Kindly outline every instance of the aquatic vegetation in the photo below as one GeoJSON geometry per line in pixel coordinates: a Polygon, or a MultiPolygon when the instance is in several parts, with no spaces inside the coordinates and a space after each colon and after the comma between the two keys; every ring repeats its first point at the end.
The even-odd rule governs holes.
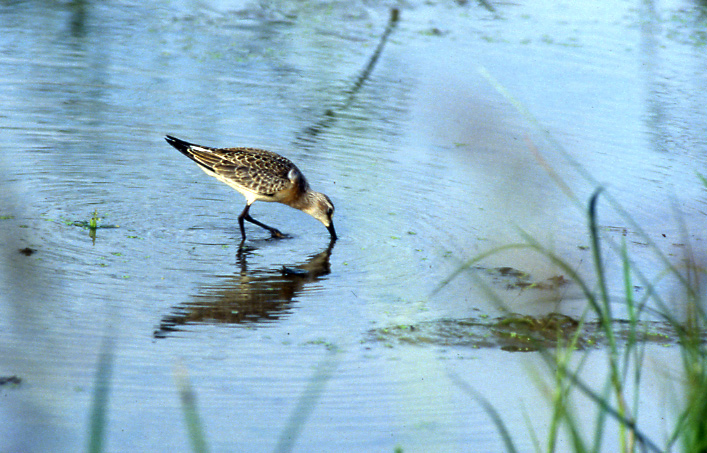
{"type": "MultiPolygon", "coordinates": [[[[602,252],[602,242],[596,218],[596,209],[601,190],[591,197],[587,210],[596,284],[591,285],[560,257],[527,235],[525,243],[512,245],[538,252],[567,275],[549,279],[556,285],[576,285],[581,289],[588,304],[588,311],[579,319],[555,313],[539,317],[509,314],[493,319],[444,320],[372,331],[370,340],[420,345],[427,344],[464,346],[478,348],[498,348],[513,352],[538,351],[546,362],[550,375],[552,417],[547,439],[546,451],[556,451],[561,432],[568,437],[574,451],[598,451],[612,420],[618,424],[621,451],[667,451],[682,443],[684,451],[704,451],[707,443],[707,322],[698,277],[706,273],[688,252],[682,267],[669,266],[666,272],[682,282],[683,302],[687,308],[687,318],[679,319],[654,289],[655,282],[647,282],[630,258],[624,241],[620,249],[623,267],[624,295],[628,319],[619,319],[612,312],[613,301],[607,289],[607,271],[602,252]],[[638,424],[640,409],[640,386],[644,364],[645,347],[650,344],[678,347],[683,359],[684,402],[673,425],[666,446],[660,447],[638,424]],[[592,388],[581,376],[585,357],[577,352],[590,349],[605,351],[608,378],[602,390],[592,388]],[[586,426],[580,424],[575,399],[577,393],[589,398],[600,410],[595,421],[594,438],[590,437],[586,426]],[[633,279],[640,278],[647,291],[641,298],[636,298],[633,279]],[[648,308],[649,302],[658,308],[648,308]]],[[[480,255],[461,266],[466,270],[482,271],[492,276],[491,282],[511,288],[533,288],[530,276],[513,268],[485,268],[477,264],[485,258],[512,246],[504,246],[480,255]]],[[[463,383],[463,376],[456,376],[455,383],[487,410],[507,444],[513,445],[513,440],[500,415],[474,390],[463,383]]],[[[536,439],[536,450],[543,450],[536,439]]]]}
{"type": "Polygon", "coordinates": [[[71,226],[75,226],[95,232],[98,228],[119,228],[119,225],[103,224],[98,223],[103,219],[99,215],[97,210],[94,210],[91,218],[87,220],[72,221],[70,220],[64,220],[64,224],[71,226]]]}
{"type": "MultiPolygon", "coordinates": [[[[618,451],[668,451],[680,444],[684,451],[705,451],[707,447],[707,351],[706,345],[707,319],[700,280],[707,272],[697,261],[690,247],[687,233],[683,226],[682,259],[677,265],[662,251],[612,195],[604,190],[579,162],[575,161],[522,104],[483,68],[478,68],[481,75],[523,115],[589,184],[598,188],[585,206],[530,142],[529,149],[570,200],[587,214],[589,248],[592,256],[593,276],[582,276],[562,257],[521,230],[522,243],[498,247],[470,259],[440,284],[440,288],[467,270],[490,272],[479,265],[484,259],[507,250],[527,249],[541,255],[562,272],[548,282],[560,285],[572,284],[579,288],[589,308],[579,320],[561,316],[537,318],[511,315],[492,324],[479,323],[490,334],[484,339],[490,347],[504,347],[496,338],[520,341],[515,351],[534,350],[540,353],[548,367],[549,381],[544,384],[548,391],[551,416],[544,447],[534,431],[529,427],[536,451],[557,451],[562,435],[572,451],[599,451],[609,429],[618,429],[619,445],[612,446],[618,451]],[[663,447],[638,424],[646,344],[668,344],[678,348],[683,360],[681,379],[684,395],[674,420],[666,422],[667,438],[663,447]],[[597,222],[597,208],[600,198],[606,201],[640,239],[640,246],[652,252],[665,269],[656,279],[671,277],[682,292],[678,297],[687,314],[680,318],[656,289],[657,281],[649,280],[629,255],[624,234],[620,245],[601,235],[604,230],[597,222]],[[587,355],[576,351],[598,346],[605,352],[607,376],[605,384],[597,390],[581,377],[587,355]],[[608,246],[621,260],[624,292],[620,300],[614,300],[608,290],[609,273],[603,252],[608,246]],[[592,428],[577,415],[587,410],[576,405],[577,394],[588,399],[599,408],[592,428]],[[611,308],[616,304],[623,304],[628,315],[626,319],[617,318],[611,308]],[[645,290],[640,298],[635,295],[636,282],[645,290]],[[588,336],[586,328],[592,326],[592,334],[588,336]],[[646,315],[661,321],[645,320],[646,315]]],[[[517,451],[511,432],[491,403],[464,381],[463,376],[451,376],[456,385],[482,406],[498,429],[508,451],[517,451]]],[[[495,268],[490,274],[519,286],[529,283],[530,277],[512,268],[495,268]]],[[[503,308],[503,301],[480,278],[476,281],[503,308]]],[[[707,179],[698,175],[703,185],[707,188],[707,179]]],[[[427,334],[414,340],[435,338],[427,334]]]]}
{"type": "Polygon", "coordinates": [[[96,234],[98,229],[119,228],[119,225],[101,224],[98,223],[102,220],[99,215],[97,210],[94,210],[91,218],[87,220],[74,221],[68,220],[64,220],[64,224],[71,226],[76,226],[88,230],[89,236],[95,244],[96,234]]]}
{"type": "MultiPolygon", "coordinates": [[[[453,319],[443,319],[406,325],[389,326],[370,330],[365,341],[381,343],[390,347],[402,344],[417,345],[470,347],[476,349],[499,349],[510,352],[532,352],[571,345],[572,350],[598,349],[607,347],[608,339],[599,321],[585,321],[555,312],[544,316],[534,316],[511,313],[494,318],[484,315],[475,318],[453,319]]],[[[653,321],[640,321],[633,325],[627,320],[613,320],[612,327],[614,341],[622,346],[637,342],[673,346],[680,344],[680,339],[674,335],[672,327],[669,323],[653,321]]]]}

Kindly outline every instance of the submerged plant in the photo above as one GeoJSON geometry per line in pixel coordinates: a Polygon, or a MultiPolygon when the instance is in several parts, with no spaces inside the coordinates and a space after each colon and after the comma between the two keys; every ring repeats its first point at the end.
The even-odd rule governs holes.
{"type": "Polygon", "coordinates": [[[76,226],[88,230],[89,236],[95,244],[96,234],[98,229],[113,228],[117,228],[120,226],[116,225],[98,224],[102,219],[99,215],[97,209],[94,209],[92,216],[89,220],[82,220],[78,221],[64,220],[64,223],[71,226],[76,226]]]}
{"type": "Polygon", "coordinates": [[[96,230],[98,226],[98,221],[101,219],[98,217],[98,213],[95,209],[92,217],[89,221],[88,228],[95,231],[96,230]]]}

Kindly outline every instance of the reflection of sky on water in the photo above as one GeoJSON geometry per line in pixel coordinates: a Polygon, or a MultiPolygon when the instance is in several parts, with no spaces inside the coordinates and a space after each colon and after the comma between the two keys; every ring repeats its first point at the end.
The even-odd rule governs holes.
{"type": "MultiPolygon", "coordinates": [[[[49,445],[83,446],[88,419],[65,414],[88,414],[98,347],[107,324],[117,336],[109,440],[116,449],[149,448],[138,439],[152,439],[159,447],[183,448],[180,410],[173,389],[173,363],[184,361],[194,381],[211,439],[228,449],[240,448],[247,437],[255,450],[269,450],[325,349],[341,350],[340,363],[318,408],[301,445],[392,450],[396,446],[458,446],[476,442],[480,450],[494,450],[496,433],[485,417],[460,399],[445,377],[446,358],[463,357],[451,366],[480,386],[505,374],[520,382],[521,359],[498,359],[495,351],[474,356],[467,350],[386,350],[360,342],[370,328],[491,312],[497,307],[463,275],[431,299],[428,294],[467,257],[519,239],[518,226],[585,272],[591,271],[585,215],[570,202],[547,169],[551,167],[584,203],[595,189],[544,134],[536,129],[476,70],[483,66],[546,127],[550,135],[633,215],[638,223],[669,257],[679,262],[684,252],[680,218],[701,261],[706,193],[694,174],[705,169],[704,47],[698,42],[704,19],[672,4],[655,10],[591,3],[562,7],[555,2],[497,6],[496,16],[469,2],[464,6],[419,4],[405,10],[374,71],[346,108],[346,93],[375,48],[389,14],[388,7],[354,3],[304,6],[298,3],[121,4],[19,2],[0,5],[0,116],[3,132],[0,136],[0,216],[0,234],[6,246],[2,269],[0,364],[28,384],[9,394],[0,437],[37,451],[49,445]],[[205,287],[227,286],[223,275],[240,275],[235,248],[241,196],[203,175],[162,141],[165,133],[213,146],[254,145],[279,151],[296,161],[314,187],[331,195],[337,207],[337,229],[341,236],[331,256],[331,273],[295,295],[284,316],[265,329],[229,329],[203,325],[155,343],[152,334],[158,323],[205,287]],[[90,218],[94,210],[119,229],[98,229],[95,246],[85,231],[70,224],[90,218]],[[15,251],[28,246],[38,251],[28,258],[15,251]],[[324,122],[316,137],[305,131],[324,122]],[[493,367],[478,366],[476,359],[493,361],[493,367]],[[482,427],[469,431],[468,419],[482,427]]],[[[255,235],[249,265],[268,276],[321,251],[329,239],[316,221],[285,207],[257,204],[253,212],[293,234],[293,240],[269,242],[255,235]]],[[[557,291],[498,291],[518,312],[581,311],[584,301],[567,284],[557,291]]],[[[640,235],[601,200],[600,219],[605,237],[626,242],[638,263],[652,276],[664,269],[640,235]]],[[[559,273],[540,256],[517,251],[488,259],[485,268],[511,267],[542,283],[559,273]]],[[[505,415],[525,426],[510,387],[489,387],[505,415]]],[[[613,293],[621,294],[621,280],[611,280],[613,293]]],[[[526,388],[520,396],[537,405],[526,388]]],[[[610,269],[619,264],[608,252],[610,269]]]]}

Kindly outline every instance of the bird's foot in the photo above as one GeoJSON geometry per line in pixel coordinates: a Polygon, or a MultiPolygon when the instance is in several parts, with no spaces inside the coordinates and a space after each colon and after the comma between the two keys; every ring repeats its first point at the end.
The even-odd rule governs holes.
{"type": "Polygon", "coordinates": [[[309,272],[305,270],[304,269],[284,266],[282,268],[282,274],[286,276],[298,276],[300,277],[305,276],[305,277],[309,275],[309,272]]]}
{"type": "Polygon", "coordinates": [[[284,234],[278,230],[273,228],[269,230],[271,234],[271,238],[276,239],[283,239],[289,237],[288,235],[284,234]]]}

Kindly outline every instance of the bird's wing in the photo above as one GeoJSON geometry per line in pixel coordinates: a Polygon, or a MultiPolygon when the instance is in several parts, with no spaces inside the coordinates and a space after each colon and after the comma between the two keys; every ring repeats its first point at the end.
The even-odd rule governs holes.
{"type": "Polygon", "coordinates": [[[308,186],[305,178],[296,166],[286,158],[270,151],[252,148],[214,148],[198,145],[184,141],[172,136],[167,136],[166,141],[201,166],[206,172],[232,186],[237,186],[262,195],[271,195],[286,190],[292,194],[306,192],[308,186]]]}
{"type": "Polygon", "coordinates": [[[209,163],[214,173],[225,181],[234,183],[254,192],[266,195],[272,195],[300,184],[300,180],[304,180],[296,166],[287,159],[274,153],[262,150],[257,150],[249,148],[232,148],[220,150],[213,150],[209,163]]]}

